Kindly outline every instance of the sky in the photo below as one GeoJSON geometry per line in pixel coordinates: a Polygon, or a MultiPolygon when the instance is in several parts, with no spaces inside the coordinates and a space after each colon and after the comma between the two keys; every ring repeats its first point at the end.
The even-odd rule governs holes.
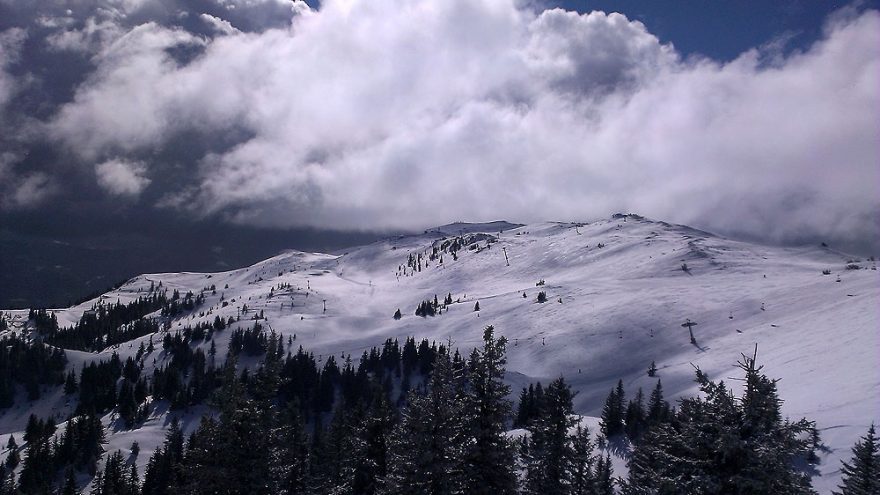
{"type": "Polygon", "coordinates": [[[826,242],[864,255],[880,247],[880,18],[877,2],[725,2],[477,0],[329,0],[320,4],[274,0],[0,0],[0,287],[0,304],[55,304],[65,296],[143,271],[216,268],[256,261],[282,248],[335,249],[391,232],[417,230],[454,221],[582,221],[625,211],[775,245],[826,242]]]}

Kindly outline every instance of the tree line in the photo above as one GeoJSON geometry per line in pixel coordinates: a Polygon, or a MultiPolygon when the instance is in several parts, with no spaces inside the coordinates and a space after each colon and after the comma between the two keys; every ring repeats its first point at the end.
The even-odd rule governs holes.
{"type": "MultiPolygon", "coordinates": [[[[450,346],[407,338],[402,346],[394,339],[364,352],[356,366],[350,356],[316,356],[278,335],[255,327],[247,330],[259,340],[262,358],[254,370],[237,364],[245,348],[232,346],[222,366],[214,366],[215,350],[205,354],[183,331],[167,337],[170,362],[150,380],[144,380],[138,360],[113,358],[93,365],[71,389],[79,389],[81,406],[59,435],[53,418],[30,418],[23,448],[12,444],[0,475],[0,493],[76,493],[84,476],[93,479],[94,494],[250,493],[361,494],[607,494],[813,493],[808,473],[800,467],[815,461],[819,439],[813,422],[783,420],[775,381],[766,377],[752,356],[742,358],[743,390],[739,397],[723,382],[712,382],[698,368],[696,375],[702,394],[681,400],[673,408],[664,398],[659,380],[647,401],[640,390],[628,401],[620,381],[604,404],[599,442],[573,412],[573,392],[563,378],[524,388],[515,414],[504,379],[507,341],[485,327],[482,345],[465,358],[450,346]],[[155,400],[168,399],[178,408],[205,402],[213,408],[189,437],[173,419],[163,446],[152,453],[141,481],[132,459],[112,451],[98,471],[104,433],[97,412],[112,409],[134,411],[134,422],[148,392],[155,400]],[[628,477],[615,479],[609,455],[596,447],[612,447],[626,436],[633,444],[628,477]],[[510,434],[511,424],[523,429],[521,435],[510,434]],[[18,480],[11,472],[21,462],[18,480]],[[170,386],[167,376],[175,376],[176,385],[170,386]]],[[[873,427],[854,449],[853,460],[845,465],[842,494],[876,493],[880,463],[873,427]]]]}

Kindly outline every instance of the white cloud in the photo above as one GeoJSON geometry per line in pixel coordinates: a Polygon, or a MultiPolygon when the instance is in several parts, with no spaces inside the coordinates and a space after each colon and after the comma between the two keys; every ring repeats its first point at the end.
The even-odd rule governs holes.
{"type": "Polygon", "coordinates": [[[54,190],[54,186],[50,178],[47,174],[39,172],[26,174],[15,183],[13,192],[8,196],[4,206],[11,208],[32,208],[41,204],[54,190]]]}
{"type": "Polygon", "coordinates": [[[177,65],[166,50],[176,46],[202,44],[202,40],[179,29],[166,29],[151,22],[136,27],[118,38],[94,55],[93,59],[98,65],[98,70],[81,87],[73,104],[62,107],[50,131],[62,136],[81,156],[91,159],[108,150],[126,152],[154,145],[168,136],[173,129],[173,122],[179,118],[173,114],[188,107],[179,105],[171,96],[182,88],[163,86],[162,76],[178,71],[177,65]]]}
{"type": "Polygon", "coordinates": [[[217,33],[225,35],[240,33],[240,31],[233,26],[229,21],[204,13],[200,15],[200,19],[213,29],[217,33]]]}
{"type": "Polygon", "coordinates": [[[50,50],[57,51],[73,51],[87,53],[101,52],[111,43],[115,41],[125,33],[114,18],[109,19],[101,17],[90,17],[86,19],[82,28],[78,29],[68,29],[58,30],[47,36],[46,42],[50,50]]]}
{"type": "Polygon", "coordinates": [[[151,182],[146,176],[146,167],[143,163],[137,162],[130,162],[114,159],[99,164],[95,166],[95,173],[97,177],[98,184],[112,195],[137,197],[151,182]]]}
{"type": "Polygon", "coordinates": [[[27,37],[27,31],[20,28],[11,28],[0,32],[0,117],[3,116],[3,107],[7,104],[18,89],[19,83],[13,75],[8,72],[9,66],[18,61],[22,45],[27,37]]]}
{"type": "Polygon", "coordinates": [[[55,185],[47,174],[40,172],[15,172],[14,167],[20,158],[12,152],[1,152],[0,157],[0,210],[16,210],[34,208],[43,203],[55,190],[55,185]]]}
{"type": "Polygon", "coordinates": [[[368,2],[325,1],[320,12],[301,11],[288,29],[270,29],[260,33],[233,33],[209,41],[151,23],[134,28],[98,55],[98,70],[49,126],[53,134],[86,159],[150,150],[185,129],[213,133],[243,127],[251,137],[228,151],[203,157],[196,182],[169,194],[164,203],[266,225],[314,225],[344,228],[417,227],[459,219],[581,219],[624,210],[777,240],[811,236],[876,236],[880,208],[876,109],[880,107],[880,20],[876,10],[831,22],[824,38],[807,51],[765,62],[759,50],[748,52],[728,64],[681,59],[672,46],[662,44],[641,23],[598,12],[582,15],[556,10],[541,12],[518,8],[514,0],[375,0],[368,2]],[[203,44],[206,51],[186,66],[168,56],[169,46],[203,44]]]}

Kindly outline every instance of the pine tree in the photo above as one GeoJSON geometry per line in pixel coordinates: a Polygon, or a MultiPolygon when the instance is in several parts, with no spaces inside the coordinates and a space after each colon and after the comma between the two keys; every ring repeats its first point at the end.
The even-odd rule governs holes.
{"type": "Polygon", "coordinates": [[[436,357],[429,387],[424,395],[411,395],[410,403],[403,413],[401,422],[393,438],[392,454],[386,484],[386,492],[402,495],[419,494],[445,495],[463,493],[465,488],[464,477],[464,448],[465,436],[462,431],[463,399],[461,377],[456,375],[448,352],[444,351],[436,357]]]}
{"type": "Polygon", "coordinates": [[[25,438],[27,446],[22,469],[19,480],[19,489],[25,493],[47,493],[51,491],[54,474],[54,468],[52,460],[52,447],[48,439],[53,435],[55,427],[52,417],[45,421],[37,419],[35,415],[31,415],[26,428],[25,438]]]}
{"type": "Polygon", "coordinates": [[[275,433],[275,441],[272,448],[270,473],[272,486],[279,495],[286,495],[304,493],[309,485],[309,475],[311,458],[310,454],[308,437],[297,404],[291,403],[286,410],[282,424],[275,433]]]}
{"type": "Polygon", "coordinates": [[[6,472],[5,468],[0,465],[0,495],[17,495],[22,492],[17,490],[16,477],[13,471],[6,472]]]}
{"type": "Polygon", "coordinates": [[[315,418],[311,437],[310,450],[311,455],[307,477],[305,493],[324,493],[328,491],[325,487],[325,481],[328,461],[323,423],[320,415],[315,418]]]}
{"type": "Polygon", "coordinates": [[[601,416],[600,427],[603,434],[606,438],[622,433],[624,429],[625,412],[624,408],[625,400],[623,385],[620,379],[616,388],[611,391],[606,399],[601,416]]]}
{"type": "Polygon", "coordinates": [[[570,493],[572,482],[572,473],[576,455],[571,437],[568,432],[578,422],[572,415],[572,392],[561,376],[549,384],[544,391],[544,407],[541,415],[528,427],[531,436],[523,442],[522,449],[526,472],[525,493],[537,495],[550,493],[564,495],[570,493]]]}
{"type": "Polygon", "coordinates": [[[842,462],[842,482],[839,486],[840,492],[832,492],[836,495],[873,495],[880,494],[880,439],[876,436],[874,424],[871,424],[867,434],[858,441],[853,448],[853,456],[850,462],[842,462]]]}
{"type": "Polygon", "coordinates": [[[237,378],[235,357],[231,355],[225,366],[219,429],[222,433],[219,438],[217,455],[222,457],[220,467],[226,479],[225,489],[243,493],[259,494],[268,493],[269,467],[269,457],[270,451],[268,447],[269,432],[273,419],[269,403],[277,387],[277,357],[272,353],[267,353],[264,365],[254,378],[255,388],[253,399],[246,397],[241,381],[237,378]]]}
{"type": "Polygon", "coordinates": [[[671,414],[668,402],[664,400],[661,381],[658,379],[657,384],[651,394],[647,408],[647,422],[649,426],[654,425],[658,423],[667,421],[671,414]]]}
{"type": "Polygon", "coordinates": [[[644,407],[643,389],[639,388],[634,400],[630,401],[627,406],[625,418],[625,432],[628,438],[634,441],[638,439],[645,426],[646,418],[644,407]]]}
{"type": "Polygon", "coordinates": [[[128,468],[128,472],[125,478],[125,482],[124,495],[140,495],[140,478],[138,473],[137,468],[135,463],[131,463],[128,468]]]}
{"type": "Polygon", "coordinates": [[[808,476],[794,467],[793,460],[807,457],[811,447],[809,435],[814,423],[804,420],[793,422],[781,420],[775,382],[762,375],[753,358],[745,357],[739,365],[746,375],[744,395],[737,400],[723,382],[713,382],[697,369],[697,380],[703,395],[682,400],[678,411],[671,422],[662,422],[649,429],[635,449],[629,461],[629,478],[624,486],[623,494],[724,493],[760,493],[813,494],[808,476]]]}
{"type": "Polygon", "coordinates": [[[528,388],[524,387],[522,389],[517,407],[517,413],[513,425],[515,427],[525,427],[533,416],[534,398],[534,388],[531,383],[528,388]]]}
{"type": "Polygon", "coordinates": [[[78,385],[76,379],[75,373],[71,370],[67,375],[65,382],[64,388],[64,392],[66,395],[70,395],[78,391],[78,385]]]}
{"type": "Polygon", "coordinates": [[[162,447],[154,452],[148,463],[142,488],[143,495],[170,495],[178,491],[174,487],[180,485],[178,479],[179,467],[183,459],[183,447],[184,441],[178,418],[173,416],[169,429],[162,447]]]}
{"type": "Polygon", "coordinates": [[[60,495],[76,495],[79,493],[74,471],[70,466],[65,472],[65,479],[63,487],[60,495]]]}
{"type": "Polygon", "coordinates": [[[5,464],[6,468],[13,470],[17,467],[20,461],[20,453],[16,450],[10,450],[10,451],[6,459],[5,464]]]}
{"type": "Polygon", "coordinates": [[[594,446],[589,429],[578,424],[572,439],[572,444],[574,455],[571,473],[572,481],[570,495],[593,495],[596,493],[597,475],[595,463],[597,459],[594,453],[594,446]]]}
{"type": "Polygon", "coordinates": [[[29,415],[28,422],[26,423],[25,432],[23,437],[24,443],[31,443],[38,439],[42,435],[43,423],[34,413],[29,415]]]}
{"type": "Polygon", "coordinates": [[[91,493],[97,495],[137,495],[139,492],[138,487],[136,470],[127,469],[121,451],[118,450],[107,457],[105,464],[103,474],[96,476],[91,493]]]}
{"type": "Polygon", "coordinates": [[[505,354],[507,340],[503,337],[495,339],[493,326],[487,326],[484,331],[482,350],[474,349],[468,362],[468,380],[470,387],[465,402],[466,425],[467,433],[471,438],[466,456],[466,484],[470,487],[468,492],[476,494],[507,494],[516,492],[515,451],[512,445],[505,435],[506,423],[511,413],[511,405],[507,398],[511,388],[503,382],[506,360],[505,354]]]}
{"type": "Polygon", "coordinates": [[[360,450],[353,473],[352,488],[355,494],[372,495],[380,492],[384,479],[388,472],[391,438],[395,424],[394,414],[387,396],[378,384],[374,383],[372,387],[373,400],[368,411],[360,425],[356,429],[355,434],[361,439],[360,450]]]}
{"type": "Polygon", "coordinates": [[[363,418],[363,409],[360,403],[352,407],[342,404],[336,407],[324,440],[323,447],[319,460],[316,464],[323,486],[323,491],[330,493],[355,493],[353,484],[360,467],[365,463],[365,443],[359,434],[358,427],[363,418]]]}
{"type": "MultiPolygon", "coordinates": [[[[230,473],[226,466],[221,438],[223,434],[217,421],[211,417],[202,417],[198,427],[189,437],[183,457],[176,463],[164,461],[172,466],[170,476],[171,491],[159,493],[222,493],[228,488],[233,486],[230,473]]],[[[147,467],[147,480],[150,480],[151,465],[147,467]]],[[[147,482],[145,479],[143,494],[147,494],[147,482]]]]}
{"type": "Polygon", "coordinates": [[[610,455],[606,454],[604,459],[600,456],[598,456],[595,474],[595,495],[615,495],[614,487],[613,468],[610,458],[610,455]]]}

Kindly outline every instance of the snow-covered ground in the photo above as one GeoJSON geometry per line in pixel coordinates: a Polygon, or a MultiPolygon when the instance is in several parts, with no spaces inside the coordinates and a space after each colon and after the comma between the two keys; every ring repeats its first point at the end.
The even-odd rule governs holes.
{"type": "MultiPolygon", "coordinates": [[[[214,284],[217,295],[206,292],[207,304],[174,322],[172,327],[236,315],[243,303],[256,312],[263,311],[270,328],[321,356],[351,354],[356,360],[364,349],[380,345],[386,338],[425,337],[467,348],[477,345],[487,324],[509,339],[508,376],[516,397],[521,386],[563,375],[576,391],[575,409],[586,416],[598,416],[606,394],[622,378],[629,397],[641,386],[647,395],[656,382],[645,373],[654,360],[668,400],[696,393],[693,364],[715,379],[738,378],[735,362],[758,346],[758,362],[769,376],[777,377],[786,415],[817,420],[826,447],[813,484],[820,493],[827,493],[838,484],[840,462],[871,422],[880,423],[880,274],[872,263],[822,247],[780,248],[735,241],[694,229],[630,216],[582,224],[546,223],[521,226],[506,223],[449,225],[332,254],[287,252],[246,268],[218,273],[168,273],[141,275],[102,297],[124,303],[146,293],[151,284],[195,293],[214,284]],[[418,272],[406,267],[408,255],[427,254],[444,237],[461,236],[474,240],[479,249],[461,249],[456,261],[448,252],[418,272]],[[456,302],[439,316],[424,318],[413,315],[419,302],[449,293],[456,302]],[[691,345],[685,320],[698,323],[693,329],[698,345],[691,345]],[[538,291],[546,291],[547,303],[536,302],[538,291]],[[404,316],[398,321],[391,317],[398,307],[404,316]],[[278,284],[289,284],[294,288],[278,290],[278,284]],[[221,295],[230,305],[221,308],[221,295]]],[[[137,461],[141,474],[153,448],[161,443],[168,420],[160,411],[137,432],[111,425],[108,450],[127,449],[137,439],[142,449],[137,461]]],[[[5,445],[7,434],[23,430],[29,412],[66,414],[70,407],[61,393],[48,395],[35,404],[20,403],[0,415],[0,445],[5,445]]],[[[107,358],[114,350],[124,358],[135,353],[147,336],[97,354],[68,351],[69,366],[78,370],[85,360],[107,358]]],[[[55,311],[62,326],[74,323],[94,302],[55,311]]],[[[218,356],[226,355],[229,332],[215,333],[218,356]]],[[[27,312],[12,311],[12,331],[21,331],[27,312]]],[[[192,429],[201,410],[187,414],[192,429]]],[[[623,460],[615,461],[616,474],[623,474],[623,460]]]]}

